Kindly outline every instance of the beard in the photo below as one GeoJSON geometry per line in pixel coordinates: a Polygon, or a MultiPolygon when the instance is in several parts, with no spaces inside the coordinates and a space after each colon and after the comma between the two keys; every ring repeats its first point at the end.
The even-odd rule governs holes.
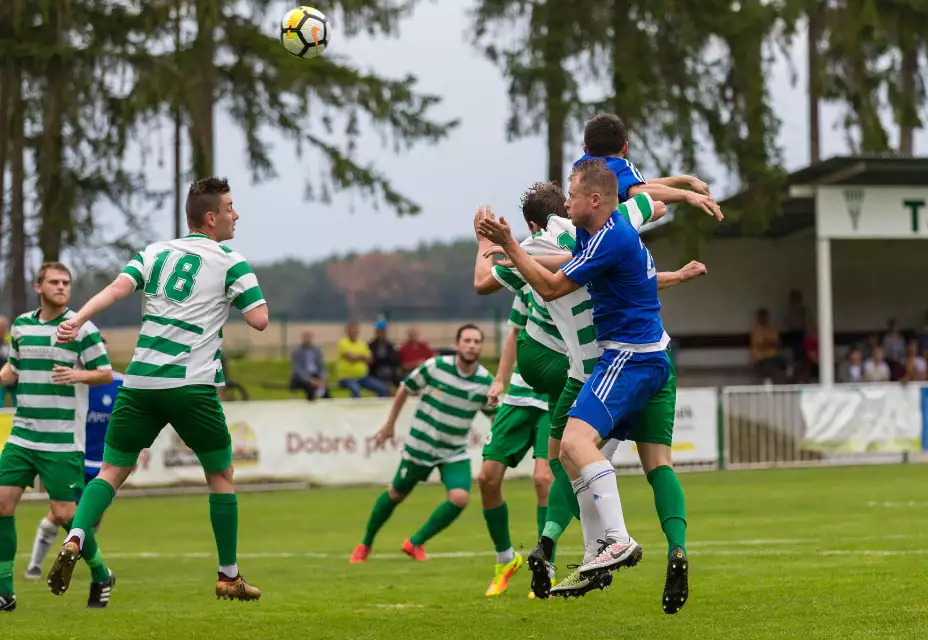
{"type": "Polygon", "coordinates": [[[459,352],[458,356],[463,363],[469,365],[473,364],[479,360],[479,356],[468,356],[459,352]]]}

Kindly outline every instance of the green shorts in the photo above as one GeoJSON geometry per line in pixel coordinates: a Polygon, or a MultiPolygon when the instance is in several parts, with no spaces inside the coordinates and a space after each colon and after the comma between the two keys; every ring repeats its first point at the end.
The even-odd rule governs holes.
{"type": "Polygon", "coordinates": [[[628,433],[627,441],[661,444],[671,446],[673,439],[673,430],[676,412],[676,379],[674,366],[670,361],[670,373],[666,383],[651,399],[647,405],[630,418],[631,426],[628,433]]]}
{"type": "Polygon", "coordinates": [[[518,335],[516,352],[518,369],[526,383],[530,385],[535,392],[548,396],[549,407],[554,407],[563,390],[568,376],[569,362],[567,355],[559,353],[541,344],[529,336],[524,329],[518,335]]]}
{"type": "Polygon", "coordinates": [[[583,387],[584,383],[571,377],[567,381],[556,405],[553,406],[551,418],[550,438],[561,441],[568,419],[568,413],[583,387]]]}
{"type": "Polygon", "coordinates": [[[194,452],[206,473],[217,473],[228,468],[232,461],[231,439],[216,387],[209,385],[193,385],[168,389],[120,389],[105,438],[104,462],[119,467],[131,467],[135,465],[141,450],[149,448],[165,426],[169,424],[188,447],[194,452]]]}
{"type": "Polygon", "coordinates": [[[482,454],[483,459],[497,461],[511,468],[516,467],[523,459],[529,448],[533,448],[533,457],[537,459],[548,459],[548,439],[550,428],[549,412],[533,406],[518,406],[503,404],[497,413],[486,438],[482,454]]]}
{"type": "Polygon", "coordinates": [[[80,452],[48,452],[29,449],[7,442],[0,456],[0,486],[20,487],[24,488],[34,486],[35,476],[39,477],[51,501],[60,502],[76,502],[80,492],[84,487],[84,455],[80,452]]]}
{"type": "MultiPolygon", "coordinates": [[[[435,467],[420,465],[404,459],[401,462],[396,474],[391,483],[394,490],[398,493],[404,495],[410,494],[417,484],[427,480],[432,471],[435,467]]],[[[460,461],[435,465],[439,470],[441,480],[446,490],[460,489],[470,492],[472,481],[470,460],[460,460],[460,461]]]]}

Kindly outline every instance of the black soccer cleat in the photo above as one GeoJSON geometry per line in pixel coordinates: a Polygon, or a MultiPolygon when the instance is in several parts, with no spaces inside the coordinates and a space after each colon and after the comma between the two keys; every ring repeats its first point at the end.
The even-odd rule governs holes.
{"type": "Polygon", "coordinates": [[[116,582],[114,573],[110,570],[108,580],[103,582],[91,582],[90,587],[90,592],[87,604],[87,608],[105,608],[109,602],[112,590],[116,582]]]}
{"type": "Polygon", "coordinates": [[[680,611],[688,599],[688,559],[685,552],[681,547],[677,546],[671,552],[668,561],[665,583],[662,599],[662,607],[665,614],[671,615],[680,611]]]}
{"type": "Polygon", "coordinates": [[[16,599],[14,595],[0,595],[0,612],[13,612],[16,608],[16,599]]]}
{"type": "Polygon", "coordinates": [[[548,569],[549,565],[540,541],[529,555],[527,561],[532,574],[531,589],[536,598],[541,599],[547,599],[550,595],[552,585],[548,569]]]}

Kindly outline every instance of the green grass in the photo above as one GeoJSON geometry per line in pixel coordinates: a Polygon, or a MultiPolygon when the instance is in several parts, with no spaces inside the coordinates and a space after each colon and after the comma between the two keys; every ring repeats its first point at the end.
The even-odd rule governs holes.
{"type": "MultiPolygon", "coordinates": [[[[371,504],[380,488],[321,489],[302,492],[247,493],[240,496],[240,565],[245,576],[265,592],[259,604],[218,602],[213,595],[214,553],[206,496],[118,500],[105,519],[99,543],[119,579],[108,610],[85,611],[87,569],[79,565],[70,594],[55,598],[42,583],[26,582],[20,576],[43,505],[22,504],[17,517],[20,555],[15,568],[20,609],[0,618],[3,640],[51,638],[132,639],[207,639],[237,637],[258,640],[377,638],[491,638],[495,640],[615,638],[693,640],[918,638],[928,624],[928,498],[928,465],[683,474],[690,522],[691,598],[681,614],[666,617],[659,608],[667,548],[656,520],[650,488],[641,476],[619,478],[630,530],[646,551],[640,566],[617,574],[610,592],[595,592],[578,601],[529,601],[527,569],[515,577],[508,594],[492,601],[482,597],[493,568],[492,548],[476,501],[455,524],[427,546],[435,556],[428,563],[414,563],[398,554],[400,542],[414,531],[443,496],[434,484],[417,489],[381,532],[369,563],[349,566],[347,558],[360,537],[371,504]]],[[[535,506],[530,482],[506,484],[515,546],[526,553],[535,539],[535,506]]],[[[580,530],[574,525],[563,537],[559,569],[580,558],[580,530]]]]}

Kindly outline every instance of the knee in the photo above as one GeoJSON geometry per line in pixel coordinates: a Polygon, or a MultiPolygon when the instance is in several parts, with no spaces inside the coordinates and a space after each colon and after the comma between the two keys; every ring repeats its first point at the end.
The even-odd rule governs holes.
{"type": "Polygon", "coordinates": [[[17,503],[17,501],[5,496],[0,497],[0,517],[9,517],[14,515],[17,503]]]}
{"type": "Polygon", "coordinates": [[[65,526],[74,519],[76,503],[67,503],[53,502],[50,509],[52,522],[59,526],[65,526]]]}
{"type": "Polygon", "coordinates": [[[547,496],[554,479],[553,473],[551,472],[550,468],[546,466],[535,470],[533,478],[535,491],[537,496],[547,496]]]}
{"type": "Polygon", "coordinates": [[[502,481],[503,478],[498,469],[484,465],[481,469],[478,475],[478,484],[482,492],[493,492],[501,489],[502,481]]]}
{"type": "Polygon", "coordinates": [[[212,493],[234,493],[234,466],[230,465],[225,469],[218,472],[206,473],[207,482],[212,493]]]}
{"type": "Polygon", "coordinates": [[[406,498],[408,494],[397,491],[393,486],[389,486],[387,490],[388,495],[391,501],[395,504],[399,504],[406,498]]]}
{"type": "Polygon", "coordinates": [[[448,492],[448,500],[457,507],[463,509],[469,504],[470,494],[466,490],[460,489],[453,489],[448,492]]]}

